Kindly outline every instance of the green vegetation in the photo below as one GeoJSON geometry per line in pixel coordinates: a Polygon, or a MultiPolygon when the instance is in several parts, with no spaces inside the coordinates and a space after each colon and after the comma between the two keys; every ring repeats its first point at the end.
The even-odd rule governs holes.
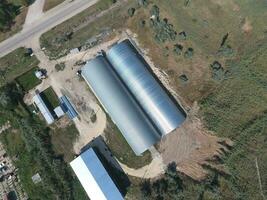
{"type": "Polygon", "coordinates": [[[46,106],[47,104],[49,108],[53,110],[55,108],[58,106],[59,106],[60,103],[58,98],[52,87],[49,87],[40,94],[42,97],[42,99],[46,102],[46,106]]]}
{"type": "Polygon", "coordinates": [[[153,160],[149,151],[144,152],[142,156],[136,156],[135,154],[119,130],[111,120],[112,119],[108,118],[108,126],[105,131],[105,136],[108,146],[111,150],[111,151],[119,161],[128,166],[132,168],[139,168],[148,164],[153,160]]]}
{"type": "Polygon", "coordinates": [[[176,38],[177,33],[176,32],[174,29],[173,25],[169,23],[167,18],[161,19],[160,16],[160,12],[159,8],[155,5],[153,5],[150,11],[150,13],[152,17],[150,21],[151,23],[151,25],[155,33],[154,36],[156,41],[160,43],[163,43],[167,41],[174,41],[176,38]]]}
{"type": "Polygon", "coordinates": [[[65,1],[66,0],[46,0],[44,5],[43,10],[44,12],[50,10],[50,9],[55,7],[65,1]]]}
{"type": "Polygon", "coordinates": [[[182,184],[182,180],[176,170],[176,165],[172,163],[173,164],[169,164],[164,177],[155,181],[151,182],[150,180],[144,181],[141,186],[141,191],[144,199],[152,199],[150,200],[157,199],[167,199],[165,200],[181,199],[183,198],[182,191],[183,189],[182,184]]]}
{"type": "Polygon", "coordinates": [[[232,176],[230,179],[225,180],[224,185],[228,184],[228,188],[219,188],[219,190],[223,190],[225,194],[229,196],[233,195],[231,199],[252,199],[263,199],[260,191],[255,158],[257,159],[263,188],[264,195],[267,195],[266,181],[267,179],[267,156],[265,152],[267,151],[266,141],[267,131],[266,127],[267,119],[267,95],[266,91],[267,85],[267,70],[265,66],[265,62],[267,54],[267,49],[265,45],[260,44],[266,44],[266,40],[259,43],[254,49],[247,50],[240,61],[232,61],[227,64],[232,73],[231,77],[223,82],[215,91],[202,101],[202,109],[208,128],[216,132],[219,136],[231,138],[235,143],[234,148],[229,155],[224,158],[223,161],[229,169],[232,176]]]}
{"type": "Polygon", "coordinates": [[[73,160],[75,155],[72,149],[73,149],[73,144],[77,137],[78,137],[79,133],[74,124],[70,123],[72,124],[66,126],[65,128],[61,128],[53,127],[51,133],[51,140],[53,147],[53,149],[57,155],[62,156],[63,156],[65,161],[68,163],[73,160]]]}
{"type": "Polygon", "coordinates": [[[113,0],[100,0],[100,1],[74,17],[59,25],[42,35],[40,39],[41,46],[46,48],[45,53],[52,59],[56,59],[61,57],[67,54],[71,49],[85,45],[88,40],[104,32],[109,31],[116,28],[122,27],[124,23],[128,16],[127,10],[132,7],[133,1],[127,4],[122,2],[122,6],[111,10],[102,16],[97,18],[98,19],[92,20],[94,16],[109,8],[113,4],[113,0]]]}
{"type": "Polygon", "coordinates": [[[26,54],[26,49],[24,48],[19,48],[1,58],[0,59],[0,87],[6,84],[7,83],[12,81],[17,77],[32,69],[36,67],[39,63],[38,59],[34,56],[30,56],[26,54]]]}
{"type": "Polygon", "coordinates": [[[63,62],[61,63],[59,63],[55,65],[55,68],[57,72],[59,71],[63,71],[65,68],[65,63],[63,62]]]}
{"type": "MultiPolygon", "coordinates": [[[[224,165],[229,174],[227,175],[211,169],[208,179],[200,183],[195,182],[186,177],[179,175],[182,180],[182,191],[175,197],[168,197],[169,193],[165,182],[161,183],[159,189],[153,188],[154,182],[150,180],[152,189],[152,197],[143,197],[144,192],[134,185],[130,191],[131,199],[157,199],[155,195],[158,190],[164,195],[167,190],[167,195],[158,199],[240,199],[264,199],[263,195],[267,195],[266,168],[267,158],[266,154],[267,148],[266,143],[267,97],[267,74],[265,61],[267,56],[266,39],[266,34],[263,17],[267,17],[266,8],[263,1],[252,2],[248,1],[224,1],[224,4],[208,1],[186,1],[171,0],[165,1],[155,0],[146,8],[137,10],[131,22],[131,28],[137,32],[139,41],[145,48],[149,48],[150,54],[154,62],[170,73],[170,81],[172,77],[176,80],[174,86],[179,85],[178,92],[186,99],[192,102],[197,101],[201,102],[201,112],[208,128],[218,136],[231,138],[235,143],[229,154],[213,162],[224,165]],[[151,16],[151,9],[155,3],[160,10],[154,9],[154,13],[160,13],[160,18],[167,18],[170,23],[175,25],[174,30],[180,33],[175,41],[182,45],[186,51],[183,56],[170,57],[169,50],[173,45],[168,39],[157,43],[150,39],[157,31],[152,27],[137,28],[137,23],[151,16]],[[242,27],[246,21],[251,22],[252,29],[246,32],[242,27]],[[260,188],[258,172],[259,173],[262,186],[262,192],[260,188]],[[193,51],[188,51],[190,47],[194,47],[193,51]],[[199,72],[204,74],[200,79],[199,72]],[[240,15],[244,18],[240,23],[240,15]],[[158,52],[162,52],[161,57],[158,52]],[[190,82],[186,76],[190,77],[190,82]]],[[[174,47],[174,53],[182,51],[174,47]]]]}
{"type": "Polygon", "coordinates": [[[77,181],[74,177],[69,166],[58,157],[54,152],[52,148],[50,135],[51,129],[46,127],[44,123],[30,113],[22,101],[23,93],[16,85],[12,83],[5,86],[0,89],[0,112],[1,122],[10,121],[12,128],[1,134],[0,138],[7,150],[7,152],[13,160],[15,165],[19,170],[18,171],[22,185],[31,199],[44,199],[48,200],[59,199],[87,199],[86,195],[77,181]],[[42,182],[34,185],[31,179],[31,177],[38,172],[42,178],[42,182]]]}
{"type": "Polygon", "coordinates": [[[13,4],[10,3],[5,0],[2,0],[0,4],[0,31],[3,31],[9,29],[15,17],[18,13],[18,7],[17,7],[13,4]]]}
{"type": "Polygon", "coordinates": [[[27,10],[26,6],[30,5],[32,2],[32,0],[1,0],[0,5],[0,41],[2,41],[21,30],[25,19],[26,18],[27,10]]]}
{"type": "Polygon", "coordinates": [[[35,71],[39,69],[36,67],[34,68],[33,68],[27,72],[16,78],[16,82],[21,86],[23,90],[27,92],[28,91],[32,89],[41,83],[41,80],[36,77],[35,75],[35,71]]]}

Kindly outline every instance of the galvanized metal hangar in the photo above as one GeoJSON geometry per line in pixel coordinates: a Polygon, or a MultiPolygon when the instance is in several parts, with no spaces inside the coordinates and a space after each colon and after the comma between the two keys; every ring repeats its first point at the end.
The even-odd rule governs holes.
{"type": "Polygon", "coordinates": [[[139,155],[148,149],[159,140],[163,136],[171,132],[182,124],[185,119],[186,115],[182,109],[176,106],[157,81],[149,70],[149,66],[137,51],[129,40],[124,40],[111,48],[106,54],[106,56],[100,55],[89,61],[82,69],[81,75],[82,75],[111,118],[118,127],[129,144],[135,153],[139,155]]]}

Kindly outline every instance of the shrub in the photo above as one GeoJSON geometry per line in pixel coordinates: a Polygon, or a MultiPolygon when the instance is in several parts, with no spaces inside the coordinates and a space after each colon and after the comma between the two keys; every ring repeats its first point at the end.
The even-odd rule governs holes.
{"type": "Polygon", "coordinates": [[[128,14],[131,18],[133,16],[135,12],[135,8],[129,8],[128,10],[128,14]]]}
{"type": "Polygon", "coordinates": [[[157,5],[153,5],[150,11],[151,16],[155,16],[155,18],[158,18],[160,13],[159,9],[157,5]]]}
{"type": "Polygon", "coordinates": [[[193,57],[194,53],[194,52],[193,48],[189,47],[191,48],[188,48],[184,55],[185,58],[187,58],[191,59],[193,57]]]}
{"type": "Polygon", "coordinates": [[[179,76],[179,78],[182,83],[186,83],[188,81],[188,77],[184,74],[183,74],[179,76]]]}
{"type": "Polygon", "coordinates": [[[183,46],[179,44],[175,44],[174,47],[173,52],[177,55],[181,55],[183,48],[183,46]]]}
{"type": "Polygon", "coordinates": [[[183,31],[179,33],[179,39],[182,40],[186,40],[187,36],[186,32],[184,31],[183,31]]]}
{"type": "Polygon", "coordinates": [[[148,1],[146,0],[138,0],[139,5],[143,6],[147,6],[148,5],[148,1]]]}
{"type": "Polygon", "coordinates": [[[139,24],[141,28],[142,27],[145,27],[146,23],[146,21],[144,20],[140,20],[139,24]]]}
{"type": "Polygon", "coordinates": [[[215,80],[220,80],[224,79],[227,72],[226,72],[222,66],[218,61],[214,61],[212,65],[211,63],[212,74],[212,78],[215,80]]]}
{"type": "Polygon", "coordinates": [[[55,68],[57,72],[59,71],[63,71],[65,68],[65,63],[61,62],[63,63],[59,63],[55,65],[55,68]]]}

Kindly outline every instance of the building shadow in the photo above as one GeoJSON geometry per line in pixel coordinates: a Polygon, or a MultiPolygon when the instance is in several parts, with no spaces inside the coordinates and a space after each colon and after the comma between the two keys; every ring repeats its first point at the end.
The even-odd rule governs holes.
{"type": "Polygon", "coordinates": [[[93,148],[96,154],[106,170],[117,187],[123,196],[125,196],[127,192],[128,187],[132,184],[131,183],[128,177],[123,170],[120,165],[117,161],[104,141],[103,136],[99,136],[95,138],[92,141],[82,148],[80,153],[82,153],[89,149],[89,148],[93,148]]]}

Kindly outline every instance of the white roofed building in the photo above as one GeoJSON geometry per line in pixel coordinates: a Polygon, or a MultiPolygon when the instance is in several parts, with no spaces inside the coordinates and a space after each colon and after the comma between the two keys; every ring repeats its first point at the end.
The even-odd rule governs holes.
{"type": "Polygon", "coordinates": [[[70,163],[71,166],[83,187],[86,192],[88,196],[91,200],[123,200],[122,195],[104,167],[101,162],[92,148],[86,151],[70,163]]]}
{"type": "Polygon", "coordinates": [[[36,105],[48,124],[52,124],[55,120],[53,116],[42,99],[40,95],[41,94],[37,94],[33,97],[33,101],[35,105],[36,105]]]}

